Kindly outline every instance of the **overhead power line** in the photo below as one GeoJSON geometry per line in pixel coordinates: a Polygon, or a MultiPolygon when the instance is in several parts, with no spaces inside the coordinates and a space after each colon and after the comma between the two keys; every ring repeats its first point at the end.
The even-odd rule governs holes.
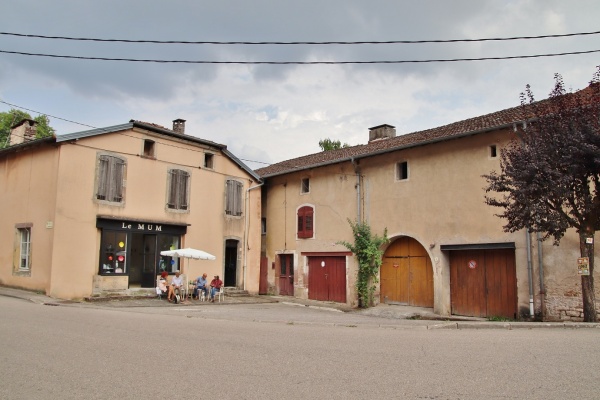
{"type": "MultiPolygon", "coordinates": [[[[0,99],[0,103],[5,104],[12,107],[31,112],[41,115],[45,115],[49,117],[71,123],[90,128],[95,129],[104,130],[104,128],[100,128],[87,124],[67,119],[45,113],[14,104],[1,100],[0,99]]],[[[252,160],[242,158],[238,158],[243,161],[257,163],[261,164],[270,165],[270,163],[260,161],[252,160]]],[[[184,148],[179,146],[163,143],[163,145],[182,149],[189,150],[188,148],[184,148]]],[[[128,135],[122,134],[125,136],[130,136],[128,135]]]]}
{"type": "Polygon", "coordinates": [[[527,55],[469,58],[441,59],[409,60],[384,60],[362,61],[227,61],[205,60],[172,60],[150,59],[115,58],[103,57],[74,56],[50,54],[18,52],[14,51],[0,50],[1,53],[31,56],[57,58],[86,60],[109,61],[135,62],[144,63],[168,63],[191,64],[230,64],[253,65],[332,65],[359,64],[391,64],[424,63],[459,62],[472,61],[502,60],[515,59],[522,59],[587,54],[600,52],[600,49],[594,50],[568,52],[527,55]]]}
{"type": "Polygon", "coordinates": [[[0,35],[14,36],[18,37],[78,41],[110,42],[129,43],[177,44],[208,45],[357,45],[380,44],[415,44],[438,43],[449,43],[474,42],[526,40],[583,36],[600,34],[600,31],[586,32],[562,34],[529,36],[504,37],[469,39],[445,39],[423,40],[402,40],[380,41],[274,41],[192,41],[170,40],[146,40],[89,38],[24,34],[8,32],[0,32],[0,35]]]}

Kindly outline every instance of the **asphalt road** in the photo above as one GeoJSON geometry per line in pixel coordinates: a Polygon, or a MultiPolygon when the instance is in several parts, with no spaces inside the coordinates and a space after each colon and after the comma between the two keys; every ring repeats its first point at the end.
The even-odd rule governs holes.
{"type": "Polygon", "coordinates": [[[0,399],[177,399],[209,397],[215,399],[514,399],[600,399],[600,329],[570,329],[464,330],[428,329],[423,321],[388,321],[361,315],[319,310],[282,304],[216,306],[199,310],[192,307],[139,308],[66,305],[51,306],[0,296],[0,355],[0,399]]]}

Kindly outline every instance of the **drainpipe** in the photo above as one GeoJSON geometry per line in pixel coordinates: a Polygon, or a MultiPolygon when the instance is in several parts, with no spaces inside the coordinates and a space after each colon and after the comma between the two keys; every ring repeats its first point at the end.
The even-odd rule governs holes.
{"type": "MultiPolygon", "coordinates": [[[[532,269],[531,242],[530,231],[528,227],[526,230],[527,263],[528,274],[529,292],[529,297],[530,313],[530,317],[533,318],[535,313],[534,310],[533,282],[532,269]]],[[[521,140],[521,145],[523,145],[523,137],[519,134],[516,123],[512,126],[515,133],[521,140]]],[[[523,130],[525,130],[527,126],[527,121],[523,121],[522,126],[523,130]]]]}
{"type": "Polygon", "coordinates": [[[360,171],[358,164],[354,159],[354,157],[351,157],[351,162],[354,168],[354,169],[356,176],[356,184],[355,186],[357,190],[357,222],[360,223],[361,221],[361,208],[360,204],[361,194],[360,171]]]}
{"type": "Polygon", "coordinates": [[[545,294],[544,275],[542,241],[541,237],[540,232],[536,232],[537,237],[538,249],[538,266],[539,270],[540,292],[540,296],[541,308],[540,308],[542,319],[543,321],[545,318],[545,294]]]}
{"type": "Polygon", "coordinates": [[[249,215],[248,217],[249,211],[248,213],[249,205],[249,191],[258,188],[264,185],[264,181],[257,185],[250,187],[246,190],[245,209],[245,214],[244,237],[244,253],[243,268],[243,272],[244,280],[243,289],[246,290],[247,274],[247,261],[248,243],[249,215]]]}
{"type": "Polygon", "coordinates": [[[531,253],[531,241],[529,227],[526,230],[526,236],[527,258],[528,281],[529,283],[529,293],[530,301],[529,299],[530,311],[530,315],[533,319],[534,315],[534,311],[533,288],[532,266],[531,253]]]}

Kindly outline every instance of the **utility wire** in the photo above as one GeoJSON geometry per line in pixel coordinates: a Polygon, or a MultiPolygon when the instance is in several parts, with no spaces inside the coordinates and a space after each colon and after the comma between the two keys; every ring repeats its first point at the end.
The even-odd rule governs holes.
{"type": "Polygon", "coordinates": [[[600,31],[584,32],[564,34],[508,37],[469,39],[446,39],[424,40],[405,40],[383,41],[297,41],[291,41],[287,42],[283,41],[233,41],[229,42],[225,41],[189,41],[169,40],[165,41],[159,40],[141,40],[119,39],[83,38],[77,37],[53,36],[15,33],[7,32],[0,32],[0,35],[4,35],[20,37],[61,40],[82,41],[107,42],[134,43],[170,44],[217,45],[355,45],[378,44],[414,44],[437,43],[479,42],[494,41],[503,41],[524,40],[554,38],[593,35],[600,34],[600,31]]]}
{"type": "Polygon", "coordinates": [[[0,53],[43,57],[73,59],[86,60],[113,61],[135,62],[148,63],[168,63],[191,64],[227,64],[250,65],[336,65],[359,64],[395,64],[418,63],[430,63],[453,62],[476,61],[499,60],[536,58],[586,54],[600,52],[600,49],[596,50],[569,52],[527,55],[496,57],[465,58],[447,59],[405,60],[389,60],[367,61],[225,61],[203,60],[176,60],[142,59],[118,58],[58,55],[54,54],[32,53],[0,50],[0,53]]]}
{"type": "MultiPolygon", "coordinates": [[[[31,109],[0,100],[0,103],[8,105],[12,107],[42,115],[67,122],[83,126],[90,128],[108,132],[108,130],[90,125],[67,119],[48,114],[43,113],[39,111],[31,109]]],[[[203,150],[195,150],[179,146],[166,143],[161,143],[163,145],[176,148],[203,153],[203,150]]],[[[264,162],[260,161],[239,158],[240,160],[250,162],[263,164],[270,165],[271,163],[264,162]]],[[[121,132],[116,132],[122,135],[127,136],[134,138],[134,137],[121,132]]]]}

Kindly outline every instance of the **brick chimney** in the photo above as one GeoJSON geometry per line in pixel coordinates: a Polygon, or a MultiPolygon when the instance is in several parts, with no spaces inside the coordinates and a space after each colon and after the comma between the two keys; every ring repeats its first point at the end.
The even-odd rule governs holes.
{"type": "Polygon", "coordinates": [[[396,132],[395,127],[387,124],[384,124],[370,128],[369,129],[369,142],[377,140],[392,138],[396,136],[396,132]]]}
{"type": "Polygon", "coordinates": [[[12,126],[11,128],[9,145],[11,146],[23,143],[24,142],[33,140],[36,138],[37,128],[37,122],[31,119],[23,119],[18,123],[12,126]]]}
{"type": "Polygon", "coordinates": [[[186,120],[182,119],[175,119],[177,120],[173,120],[173,131],[181,134],[185,134],[185,124],[186,120]]]}

